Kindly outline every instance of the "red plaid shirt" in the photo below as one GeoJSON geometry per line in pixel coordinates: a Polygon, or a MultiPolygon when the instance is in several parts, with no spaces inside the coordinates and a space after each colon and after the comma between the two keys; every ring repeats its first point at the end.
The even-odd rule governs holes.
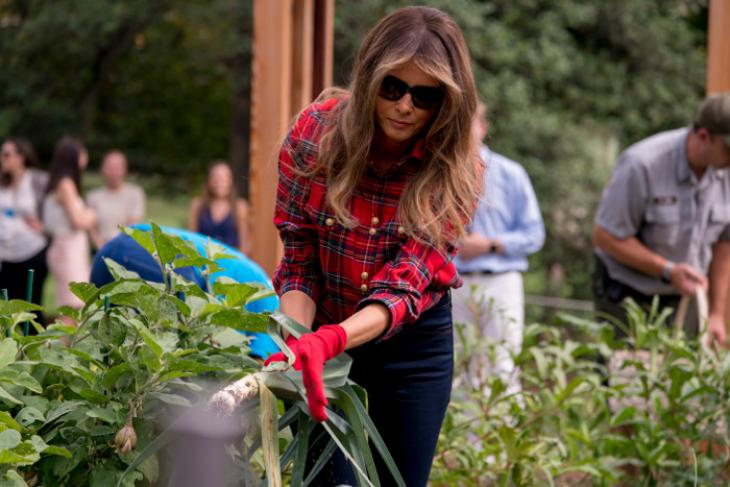
{"type": "Polygon", "coordinates": [[[359,185],[353,189],[350,211],[358,223],[355,228],[345,228],[336,221],[334,212],[326,204],[326,180],[324,175],[308,178],[299,175],[293,170],[311,168],[317,157],[319,140],[325,127],[327,114],[338,104],[336,99],[310,105],[299,117],[284,142],[279,159],[279,175],[274,222],[280,233],[284,246],[284,257],[274,273],[274,287],[279,295],[294,290],[302,291],[311,297],[317,305],[315,324],[340,323],[368,303],[381,302],[391,311],[391,325],[383,337],[391,337],[403,324],[413,322],[426,310],[438,302],[448,288],[461,286],[461,281],[452,261],[456,250],[454,244],[443,250],[410,238],[396,216],[399,201],[406,185],[418,168],[422,155],[421,145],[417,144],[413,152],[387,174],[380,177],[369,167],[359,185]]]}

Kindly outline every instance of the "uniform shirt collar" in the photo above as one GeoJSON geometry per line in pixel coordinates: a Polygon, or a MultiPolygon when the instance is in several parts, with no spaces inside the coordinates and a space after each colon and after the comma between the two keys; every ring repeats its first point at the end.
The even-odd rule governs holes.
{"type": "Polygon", "coordinates": [[[691,173],[687,156],[687,141],[691,129],[690,128],[682,138],[681,137],[679,150],[677,151],[678,155],[676,162],[677,163],[676,168],[677,181],[681,183],[691,179],[691,173]]]}
{"type": "Polygon", "coordinates": [[[677,164],[676,168],[677,181],[680,183],[688,181],[688,180],[699,186],[703,186],[709,182],[722,176],[723,172],[718,170],[713,166],[708,167],[701,181],[697,181],[695,176],[692,174],[687,156],[687,139],[692,128],[688,128],[686,135],[681,140],[680,147],[678,151],[677,164]]]}

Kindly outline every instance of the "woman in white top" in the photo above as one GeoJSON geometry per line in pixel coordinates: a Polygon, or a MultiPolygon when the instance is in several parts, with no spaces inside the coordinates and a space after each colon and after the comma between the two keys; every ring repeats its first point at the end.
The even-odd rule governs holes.
{"type": "Polygon", "coordinates": [[[33,268],[34,274],[31,301],[40,305],[43,286],[47,273],[46,254],[47,242],[39,216],[39,209],[46,187],[48,177],[45,172],[32,168],[38,164],[35,153],[31,144],[27,140],[20,138],[8,138],[3,142],[0,152],[0,289],[7,289],[9,299],[26,299],[28,270],[33,268]]]}
{"type": "Polygon", "coordinates": [[[47,193],[43,205],[43,221],[46,231],[51,236],[51,243],[48,252],[48,267],[55,279],[57,306],[81,307],[83,303],[69,289],[70,282],[87,282],[90,274],[90,249],[87,231],[95,224],[96,217],[94,212],[86,206],[81,195],[81,174],[88,164],[88,152],[79,140],[66,135],[58,142],[53,156],[47,193]]]}

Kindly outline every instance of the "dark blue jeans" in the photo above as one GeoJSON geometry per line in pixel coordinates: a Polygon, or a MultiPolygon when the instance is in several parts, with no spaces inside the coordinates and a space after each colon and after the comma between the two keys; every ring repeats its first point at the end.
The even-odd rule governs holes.
{"type": "MultiPolygon", "coordinates": [[[[447,292],[437,305],[424,313],[415,323],[406,326],[395,336],[385,341],[371,342],[348,352],[355,360],[349,377],[368,391],[369,414],[391,453],[408,487],[422,487],[427,484],[440,430],[450,398],[453,372],[453,338],[451,300],[447,292]]],[[[356,485],[352,468],[338,449],[313,485],[319,486],[356,485]]],[[[375,449],[371,445],[382,487],[395,485],[391,475],[375,449]]],[[[309,458],[315,461],[324,445],[314,445],[309,458]]]]}

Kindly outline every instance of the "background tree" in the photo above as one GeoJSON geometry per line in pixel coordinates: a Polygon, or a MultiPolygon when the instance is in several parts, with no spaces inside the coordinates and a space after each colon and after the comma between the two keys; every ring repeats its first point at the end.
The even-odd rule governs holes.
{"type": "MultiPolygon", "coordinates": [[[[422,0],[449,12],[463,29],[473,57],[473,64],[481,95],[489,107],[491,120],[490,147],[522,163],[528,170],[539,197],[548,232],[546,248],[532,259],[532,270],[527,276],[527,291],[583,298],[590,297],[591,231],[594,210],[619,150],[651,133],[688,124],[704,90],[706,49],[707,0],[625,0],[621,2],[570,0],[422,0]]],[[[77,132],[88,140],[95,163],[100,151],[114,146],[129,151],[133,169],[143,169],[146,175],[161,175],[167,188],[186,192],[196,188],[209,161],[218,158],[231,158],[241,184],[247,174],[250,101],[251,0],[55,0],[0,0],[0,137],[10,133],[29,136],[47,161],[55,141],[63,132],[77,132]]],[[[364,2],[337,0],[335,10],[335,81],[345,85],[354,54],[366,31],[386,13],[413,2],[406,0],[371,0],[364,2]]]]}

